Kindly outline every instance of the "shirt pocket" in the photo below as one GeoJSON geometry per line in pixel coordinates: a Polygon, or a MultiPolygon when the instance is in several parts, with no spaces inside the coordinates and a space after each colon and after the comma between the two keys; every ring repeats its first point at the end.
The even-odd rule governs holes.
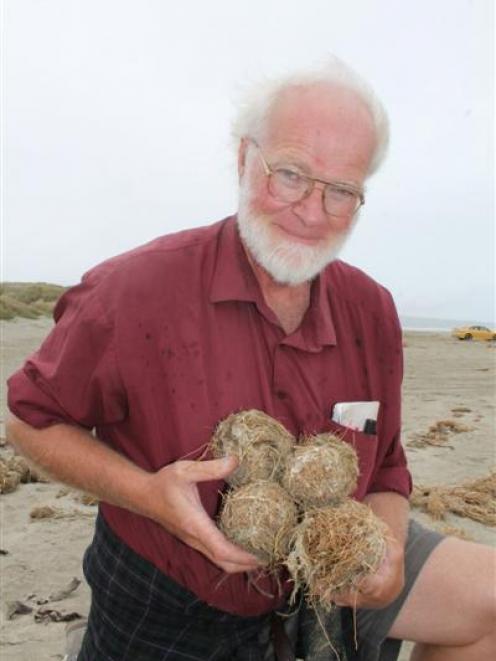
{"type": "Polygon", "coordinates": [[[353,447],[357,453],[359,466],[359,474],[357,488],[351,496],[360,502],[367,494],[375,472],[375,468],[378,446],[378,440],[377,435],[367,434],[342,425],[332,420],[327,420],[325,424],[325,430],[334,434],[339,438],[353,447]]]}

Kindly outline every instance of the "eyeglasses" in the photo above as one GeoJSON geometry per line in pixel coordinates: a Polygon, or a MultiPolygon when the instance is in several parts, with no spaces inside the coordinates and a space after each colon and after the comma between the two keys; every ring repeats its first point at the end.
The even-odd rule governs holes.
{"type": "Polygon", "coordinates": [[[324,210],[328,215],[336,217],[352,217],[365,202],[364,194],[359,190],[348,184],[340,182],[328,182],[305,175],[290,166],[271,167],[267,162],[258,143],[252,138],[251,142],[257,147],[268,181],[268,189],[272,196],[281,201],[293,204],[301,201],[311,194],[316,183],[322,184],[322,202],[324,210]]]}

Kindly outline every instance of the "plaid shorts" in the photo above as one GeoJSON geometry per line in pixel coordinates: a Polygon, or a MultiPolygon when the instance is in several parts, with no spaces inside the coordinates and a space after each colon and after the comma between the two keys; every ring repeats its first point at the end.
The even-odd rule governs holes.
{"type": "MultiPolygon", "coordinates": [[[[229,614],[209,606],[193,594],[170,579],[124,544],[110,529],[100,514],[97,519],[94,539],[85,554],[83,566],[86,579],[92,591],[92,600],[87,627],[77,661],[162,661],[166,660],[215,661],[274,661],[274,645],[280,632],[285,641],[289,639],[299,656],[310,661],[396,661],[401,642],[387,639],[387,634],[423,564],[441,536],[412,522],[406,551],[408,568],[405,590],[393,604],[382,610],[359,610],[357,616],[359,643],[358,653],[353,648],[348,609],[342,609],[343,628],[338,608],[329,614],[321,613],[317,616],[302,604],[296,615],[283,619],[283,627],[278,616],[271,614],[254,617],[242,617],[229,614]],[[334,653],[326,640],[331,640],[338,657],[334,653]]],[[[280,658],[294,658],[291,653],[280,658]]]]}
{"type": "Polygon", "coordinates": [[[192,661],[262,661],[269,638],[271,615],[248,617],[235,616],[210,607],[193,594],[170,579],[124,544],[111,530],[100,514],[97,519],[94,539],[84,555],[83,566],[85,577],[92,591],[92,599],[87,628],[78,657],[78,661],[157,661],[181,659],[192,661]]]}

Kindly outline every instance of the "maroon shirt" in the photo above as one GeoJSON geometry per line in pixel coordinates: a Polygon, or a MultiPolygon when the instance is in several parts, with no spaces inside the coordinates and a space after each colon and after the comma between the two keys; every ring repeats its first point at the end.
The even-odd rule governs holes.
{"type": "MultiPolygon", "coordinates": [[[[175,460],[201,456],[217,422],[235,410],[258,408],[281,421],[294,434],[335,430],[358,449],[361,475],[355,497],[378,491],[393,491],[408,496],[411,483],[400,441],[400,390],[402,374],[401,333],[391,294],[360,271],[338,260],[332,264],[312,283],[311,302],[300,327],[287,336],[266,303],[238,236],[234,217],[212,225],[167,236],[97,266],[61,298],[55,309],[56,326],[41,347],[9,381],[9,406],[15,415],[38,429],[60,422],[95,428],[98,437],[148,471],[154,471],[175,460]],[[350,431],[329,420],[334,403],[375,400],[381,402],[376,436],[350,431]]],[[[261,591],[250,585],[246,574],[226,575],[201,554],[175,538],[153,521],[103,502],[100,507],[110,527],[127,545],[210,605],[240,615],[257,615],[280,605],[276,583],[267,577],[258,580],[261,591]]],[[[202,502],[212,518],[217,513],[221,481],[199,484],[202,502]]]]}

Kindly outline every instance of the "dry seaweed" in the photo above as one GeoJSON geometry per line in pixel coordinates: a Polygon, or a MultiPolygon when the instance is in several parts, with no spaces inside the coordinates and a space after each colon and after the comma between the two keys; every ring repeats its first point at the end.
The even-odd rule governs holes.
{"type": "Polygon", "coordinates": [[[305,509],[338,503],[351,494],[356,487],[358,475],[358,459],[355,451],[351,446],[332,434],[323,433],[318,435],[305,437],[302,444],[295,447],[291,456],[288,461],[282,480],[282,484],[298,504],[305,509]]]}
{"type": "Polygon", "coordinates": [[[279,481],[285,468],[286,461],[295,442],[294,437],[287,431],[283,425],[264,412],[253,409],[232,414],[219,423],[212,438],[210,446],[214,457],[219,458],[228,455],[232,455],[236,457],[239,463],[237,468],[226,480],[233,486],[239,486],[255,480],[268,480],[279,481]]]}
{"type": "Polygon", "coordinates": [[[455,526],[441,524],[435,526],[436,530],[446,536],[456,537],[468,541],[473,541],[474,538],[466,531],[462,528],[455,526]]]}
{"type": "Polygon", "coordinates": [[[22,456],[14,455],[7,458],[0,458],[0,493],[8,493],[16,490],[20,483],[47,481],[38,470],[32,468],[26,460],[22,456]]]}
{"type": "Polygon", "coordinates": [[[319,605],[325,608],[331,607],[333,595],[337,592],[356,589],[363,578],[375,572],[383,559],[386,547],[386,526],[367,506],[349,499],[337,507],[325,507],[308,511],[294,533],[292,543],[293,547],[286,563],[295,584],[293,595],[304,585],[307,599],[314,606],[319,605]]]}
{"type": "Polygon", "coordinates": [[[421,448],[427,446],[447,446],[450,434],[456,434],[471,431],[471,428],[459,423],[454,420],[440,420],[430,426],[427,432],[415,434],[412,440],[407,443],[407,446],[413,448],[421,448]]]}
{"type": "Polygon", "coordinates": [[[459,485],[449,486],[427,486],[419,485],[415,486],[410,501],[412,506],[421,509],[437,520],[444,520],[448,511],[462,517],[470,518],[485,525],[496,526],[496,470],[491,472],[488,476],[465,482],[459,485]]]}
{"type": "Polygon", "coordinates": [[[52,507],[47,505],[39,506],[33,508],[30,513],[30,517],[33,521],[37,520],[52,519],[71,519],[93,517],[94,513],[76,509],[70,511],[59,508],[52,507]]]}
{"type": "Polygon", "coordinates": [[[219,526],[223,533],[232,541],[258,557],[268,568],[272,568],[285,559],[288,553],[291,535],[297,522],[297,512],[295,504],[289,495],[276,483],[265,481],[257,481],[229,491],[224,497],[222,508],[219,518],[219,526]]]}
{"type": "Polygon", "coordinates": [[[0,493],[4,494],[12,492],[16,490],[21,481],[21,477],[17,471],[11,470],[7,462],[0,458],[0,493]]]}

